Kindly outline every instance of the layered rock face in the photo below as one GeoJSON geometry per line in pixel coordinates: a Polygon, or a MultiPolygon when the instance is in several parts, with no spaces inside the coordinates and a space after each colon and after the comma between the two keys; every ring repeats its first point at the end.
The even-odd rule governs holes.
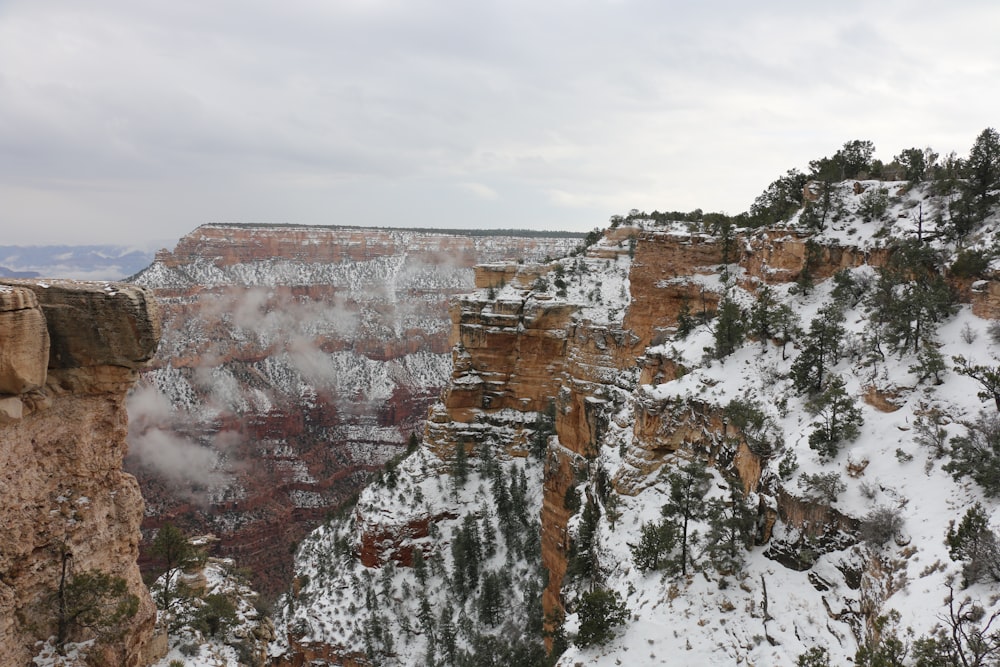
{"type": "Polygon", "coordinates": [[[221,537],[220,552],[255,570],[258,587],[266,594],[282,590],[289,582],[292,545],[346,499],[359,491],[374,470],[401,451],[411,434],[422,434],[426,411],[447,384],[451,369],[449,299],[474,288],[473,264],[561,256],[580,241],[577,237],[478,236],[462,233],[326,227],[206,225],[181,240],[174,252],[161,252],[152,266],[133,279],[158,295],[164,307],[164,342],[131,401],[133,451],[127,467],[138,476],[148,503],[147,527],[172,519],[190,532],[211,532],[221,537]]]}
{"type": "MultiPolygon", "coordinates": [[[[28,664],[37,643],[55,633],[55,617],[50,602],[60,580],[62,555],[67,554],[68,576],[97,569],[125,579],[129,592],[140,598],[139,608],[114,646],[97,645],[92,657],[95,663],[128,666],[147,664],[146,648],[153,632],[155,609],[140,576],[137,563],[143,503],[136,479],[122,470],[127,428],[125,394],[137,379],[139,369],[154,355],[160,336],[159,311],[147,291],[133,285],[63,281],[5,280],[0,283],[0,495],[0,665],[28,664]]],[[[83,635],[68,638],[75,641],[89,638],[83,635]]]]}

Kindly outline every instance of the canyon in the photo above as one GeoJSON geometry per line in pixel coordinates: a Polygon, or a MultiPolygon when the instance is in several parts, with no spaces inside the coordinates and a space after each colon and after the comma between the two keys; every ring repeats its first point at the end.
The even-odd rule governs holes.
{"type": "Polygon", "coordinates": [[[412,437],[421,438],[427,410],[447,384],[451,369],[448,304],[453,296],[475,289],[473,265],[502,261],[537,262],[549,256],[562,256],[580,243],[580,235],[515,232],[464,232],[280,225],[204,225],[180,240],[175,250],[158,252],[154,263],[131,280],[155,294],[163,312],[163,341],[130,399],[130,453],[125,466],[138,478],[147,502],[145,526],[148,531],[170,520],[190,534],[211,533],[221,538],[215,552],[253,570],[255,585],[268,597],[284,590],[290,581],[292,550],[303,536],[360,491],[385,463],[404,452],[412,437]]]}
{"type": "MultiPolygon", "coordinates": [[[[658,664],[683,654],[694,664],[791,664],[812,645],[827,646],[837,665],[852,658],[883,614],[897,611],[916,632],[931,631],[955,568],[942,546],[951,507],[981,496],[944,473],[936,461],[926,457],[912,431],[930,406],[945,406],[953,415],[974,415],[980,406],[968,378],[953,373],[935,385],[914,376],[907,354],[873,370],[855,352],[836,363],[865,417],[861,438],[828,461],[808,445],[814,410],[792,385],[787,368],[802,349],[805,326],[833,296],[837,281],[869,288],[893,255],[894,241],[912,233],[914,203],[940,205],[922,189],[903,189],[881,221],[864,221],[854,212],[866,187],[846,182],[837,194],[845,212],[821,234],[791,222],[783,227],[739,231],[729,240],[695,223],[637,220],[610,229],[581,255],[535,264],[497,263],[476,267],[475,292],[455,299],[451,308],[452,369],[447,389],[429,412],[422,444],[385,479],[364,489],[352,513],[331,520],[304,540],[296,555],[296,583],[277,612],[278,639],[271,648],[276,665],[303,665],[313,656],[362,664],[410,665],[438,659],[466,665],[536,654],[538,642],[562,655],[558,664],[614,664],[627,652],[633,664],[658,664]],[[723,573],[700,567],[687,577],[645,573],[633,565],[631,549],[667,499],[669,475],[691,461],[706,465],[713,497],[732,486],[752,510],[755,529],[741,570],[723,573]],[[793,309],[802,328],[788,340],[748,340],[722,359],[713,352],[715,312],[725,298],[738,301],[744,318],[765,286],[793,309]],[[633,613],[607,647],[569,646],[565,640],[580,628],[582,599],[596,586],[613,590],[633,613]],[[472,525],[489,548],[479,571],[483,587],[470,594],[454,584],[468,556],[462,549],[472,525]],[[871,511],[885,507],[897,512],[907,527],[877,548],[860,536],[871,511]],[[531,519],[520,538],[499,515],[510,497],[503,485],[523,477],[531,519]],[[736,426],[728,410],[735,400],[758,406],[765,419],[760,433],[736,426]],[[809,475],[821,472],[846,481],[838,499],[823,499],[808,491],[809,475]],[[499,620],[484,611],[492,575],[509,582],[499,620]],[[466,622],[459,646],[441,647],[441,626],[466,622]],[[711,315],[685,336],[677,332],[683,312],[711,315]],[[580,578],[580,548],[597,564],[594,579],[580,578]],[[906,489],[923,488],[931,477],[935,492],[913,497],[906,489]],[[448,609],[436,623],[421,610],[448,609]],[[521,624],[534,617],[543,626],[526,632],[521,624]],[[525,552],[524,542],[536,539],[537,551],[525,552]]],[[[941,322],[941,355],[996,353],[983,333],[997,311],[997,272],[992,269],[975,280],[948,275],[949,288],[960,301],[956,314],[941,322]]],[[[868,334],[870,312],[858,303],[846,307],[851,346],[868,334]]],[[[978,248],[996,241],[995,219],[974,237],[978,248]]],[[[947,433],[962,433],[957,416],[947,433]]],[[[986,603],[987,587],[972,592],[986,603]]]]}

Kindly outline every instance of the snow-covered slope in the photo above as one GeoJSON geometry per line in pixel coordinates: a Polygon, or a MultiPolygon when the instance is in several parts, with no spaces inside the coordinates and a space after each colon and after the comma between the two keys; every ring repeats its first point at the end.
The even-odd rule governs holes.
{"type": "MultiPolygon", "coordinates": [[[[1000,525],[1000,506],[979,483],[945,470],[974,421],[997,410],[959,361],[996,367],[1000,354],[995,325],[996,252],[1000,219],[994,215],[957,238],[948,227],[950,194],[936,194],[934,186],[852,180],[836,186],[828,219],[819,225],[797,214],[784,228],[737,232],[728,252],[724,232],[687,222],[656,226],[642,219],[610,231],[582,257],[506,273],[500,266],[483,267],[482,290],[461,301],[453,335],[460,341],[450,391],[434,410],[423,447],[400,464],[392,481],[367,489],[353,514],[310,535],[297,553],[296,572],[309,577],[308,595],[288,598],[271,652],[281,660],[306,645],[336,647],[332,654],[373,657],[373,664],[484,664],[441,653],[438,626],[416,621],[423,597],[436,614],[446,604],[468,620],[457,647],[474,654],[484,635],[538,647],[543,635],[529,623],[531,606],[506,605],[505,631],[483,623],[476,606],[486,591],[483,577],[465,603],[455,602],[453,543],[464,516],[473,514],[483,527],[498,511],[489,484],[472,474],[464,487],[452,481],[461,442],[474,467],[482,441],[504,470],[525,469],[533,505],[525,534],[540,533],[539,548],[548,579],[541,597],[560,665],[794,665],[807,651],[824,648],[831,664],[853,664],[860,645],[875,650],[894,634],[911,647],[948,623],[950,594],[956,608],[967,598],[984,608],[967,622],[981,626],[1000,608],[997,584],[988,575],[964,588],[964,562],[952,559],[944,537],[977,501],[993,526],[1000,525]],[[687,573],[637,568],[634,551],[671,497],[671,476],[694,461],[710,479],[703,500],[725,508],[732,489],[755,518],[736,569],[712,564],[708,547],[712,521],[693,515],[687,573]],[[559,642],[581,634],[581,614],[593,590],[613,591],[629,611],[605,642],[559,642]],[[857,428],[825,450],[818,435],[830,411],[820,401],[840,377],[847,402],[857,410],[857,428]],[[819,323],[842,322],[838,354],[824,356],[822,389],[810,390],[807,363],[819,323]],[[765,286],[775,309],[785,305],[800,328],[773,329],[764,341],[753,335],[765,286]],[[519,457],[544,425],[540,385],[552,394],[555,434],[545,442],[544,463],[519,457]],[[942,277],[947,277],[949,301],[930,316],[912,299],[902,314],[894,307],[942,277]],[[541,338],[563,346],[546,374],[527,368],[527,356],[541,338]],[[723,315],[701,319],[728,303],[737,305],[735,321],[751,336],[722,337],[723,315]],[[417,544],[436,568],[422,583],[405,553],[417,544]],[[968,275],[956,261],[981,251],[988,263],[968,275]],[[741,426],[734,407],[753,406],[762,421],[741,426]],[[373,622],[396,641],[389,648],[370,639],[373,622]],[[906,247],[924,257],[929,264],[898,263],[906,247]],[[892,338],[898,320],[914,339],[892,338]]],[[[535,579],[519,574],[511,578],[505,600],[539,599],[535,579]]],[[[524,575],[534,557],[510,564],[524,575]]],[[[488,569],[507,557],[501,547],[488,569]]],[[[663,556],[677,557],[677,541],[663,556]]]]}

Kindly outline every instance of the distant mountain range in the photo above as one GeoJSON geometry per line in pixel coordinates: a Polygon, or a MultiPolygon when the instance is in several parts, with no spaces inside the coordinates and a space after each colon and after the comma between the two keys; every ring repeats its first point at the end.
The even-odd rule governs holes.
{"type": "Polygon", "coordinates": [[[138,249],[132,246],[104,245],[72,246],[53,245],[49,246],[0,246],[0,277],[28,278],[53,277],[87,280],[119,280],[135,274],[151,264],[154,258],[154,252],[138,249]]]}

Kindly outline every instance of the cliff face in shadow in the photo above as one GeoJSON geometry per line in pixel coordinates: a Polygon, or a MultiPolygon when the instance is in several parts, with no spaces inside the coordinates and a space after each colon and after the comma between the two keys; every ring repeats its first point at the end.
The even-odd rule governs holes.
{"type": "MultiPolygon", "coordinates": [[[[56,617],[51,602],[62,576],[62,564],[65,559],[67,579],[96,570],[125,580],[128,593],[139,598],[138,611],[122,626],[120,640],[97,644],[89,653],[93,664],[137,666],[145,663],[155,620],[155,607],[141,579],[137,561],[144,504],[135,478],[121,469],[126,450],[127,417],[124,401],[142,366],[154,355],[160,336],[159,311],[148,292],[132,285],[67,281],[2,280],[0,288],[0,499],[0,665],[24,665],[35,655],[36,643],[56,633],[56,617]]],[[[88,631],[71,629],[69,641],[89,640],[88,631]]]]}

